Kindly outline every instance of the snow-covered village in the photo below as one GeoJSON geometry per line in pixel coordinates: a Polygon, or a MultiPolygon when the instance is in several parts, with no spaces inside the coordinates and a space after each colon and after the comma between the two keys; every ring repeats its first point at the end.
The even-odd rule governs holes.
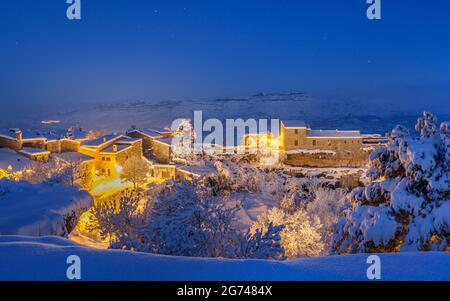
{"type": "MultiPolygon", "coordinates": [[[[319,25],[312,16],[321,14],[315,4],[288,3],[284,8],[268,0],[257,9],[249,4],[228,3],[230,11],[212,4],[145,3],[145,10],[112,1],[108,13],[92,3],[34,4],[34,9],[48,15],[45,20],[22,17],[29,12],[16,2],[10,1],[10,14],[21,20],[12,29],[4,27],[12,18],[0,10],[0,31],[5,30],[5,48],[0,54],[0,281],[450,281],[450,94],[448,74],[449,44],[438,41],[423,28],[402,38],[393,34],[391,28],[420,26],[415,22],[393,25],[387,21],[367,18],[365,0],[361,16],[348,16],[351,29],[332,18],[319,25]],[[123,25],[114,24],[114,34],[104,28],[110,14],[123,21],[123,25]],[[373,51],[363,45],[373,39],[391,44],[389,51],[380,45],[373,51]],[[290,24],[312,24],[311,31],[297,32],[290,24]],[[286,31],[301,36],[307,44],[298,45],[286,31]],[[425,40],[416,52],[411,38],[425,40]],[[233,52],[232,42],[240,42],[241,52],[233,52]],[[410,52],[406,58],[399,56],[407,46],[410,52]],[[59,42],[66,53],[55,52],[59,42]],[[236,25],[224,17],[236,16],[236,25]],[[256,92],[261,86],[272,92],[256,92]],[[376,37],[367,36],[366,32],[378,32],[376,37]],[[273,35],[270,44],[265,39],[266,35],[273,35]],[[32,45],[39,38],[43,44],[32,45]]],[[[448,4],[440,11],[430,10],[448,24],[448,4]]],[[[355,11],[351,4],[344,4],[348,11],[333,2],[333,12],[355,11]]],[[[387,18],[401,8],[384,4],[387,18]]],[[[448,34],[448,27],[430,23],[430,28],[448,34]]],[[[178,295],[196,294],[185,286],[178,295]]],[[[411,14],[418,14],[426,8],[410,7],[411,14]]],[[[368,7],[376,12],[381,6],[368,7]]]]}

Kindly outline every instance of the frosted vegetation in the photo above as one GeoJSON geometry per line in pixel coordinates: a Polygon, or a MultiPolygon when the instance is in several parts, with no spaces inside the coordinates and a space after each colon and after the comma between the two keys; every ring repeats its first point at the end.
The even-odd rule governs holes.
{"type": "Polygon", "coordinates": [[[416,125],[417,137],[413,137],[404,126],[398,126],[390,133],[388,147],[379,149],[371,155],[368,175],[372,181],[370,185],[353,190],[349,197],[352,204],[338,223],[334,240],[333,248],[336,253],[414,251],[440,251],[449,250],[450,234],[450,137],[449,124],[444,122],[437,128],[435,117],[431,113],[425,112],[423,117],[419,118],[416,125]]]}
{"type": "Polygon", "coordinates": [[[99,204],[93,208],[93,219],[90,224],[94,231],[99,231],[102,238],[110,242],[110,248],[179,256],[239,258],[279,259],[323,255],[329,253],[334,225],[345,204],[345,189],[336,187],[336,181],[293,176],[280,169],[269,170],[246,163],[244,159],[215,159],[209,162],[210,158],[203,158],[210,163],[214,163],[216,171],[207,177],[192,183],[185,181],[172,181],[150,187],[145,193],[128,192],[99,204]],[[250,195],[254,198],[264,198],[272,204],[271,209],[257,217],[250,226],[242,228],[239,218],[244,205],[239,199],[242,195],[250,195]]]}

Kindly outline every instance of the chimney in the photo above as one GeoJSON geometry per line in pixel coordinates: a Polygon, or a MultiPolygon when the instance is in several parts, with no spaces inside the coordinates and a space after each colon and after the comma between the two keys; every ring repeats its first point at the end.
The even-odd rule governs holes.
{"type": "Polygon", "coordinates": [[[114,144],[112,148],[113,152],[117,152],[117,145],[114,144]]]}
{"type": "Polygon", "coordinates": [[[15,137],[17,141],[21,141],[22,139],[22,131],[20,130],[16,130],[15,133],[15,137]]]}

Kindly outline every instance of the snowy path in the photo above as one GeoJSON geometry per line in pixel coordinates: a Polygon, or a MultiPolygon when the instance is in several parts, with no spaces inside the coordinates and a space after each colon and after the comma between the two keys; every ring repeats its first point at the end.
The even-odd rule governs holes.
{"type": "MultiPolygon", "coordinates": [[[[82,280],[367,280],[366,271],[369,265],[365,262],[368,255],[364,254],[308,258],[282,262],[258,260],[237,260],[194,258],[163,256],[114,250],[99,250],[82,247],[69,240],[56,237],[44,237],[38,238],[14,236],[0,236],[0,280],[66,280],[66,258],[70,255],[78,255],[81,259],[82,280]]],[[[430,253],[413,253],[379,254],[381,258],[381,275],[383,280],[450,280],[450,253],[430,253]]]]}

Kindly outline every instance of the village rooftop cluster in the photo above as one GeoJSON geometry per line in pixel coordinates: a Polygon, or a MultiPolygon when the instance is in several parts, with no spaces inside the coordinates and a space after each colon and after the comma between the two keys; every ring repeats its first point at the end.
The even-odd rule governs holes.
{"type": "MultiPolygon", "coordinates": [[[[47,162],[52,155],[71,153],[75,154],[94,170],[94,174],[110,179],[115,179],[120,177],[121,170],[126,160],[135,155],[144,158],[151,166],[151,176],[161,181],[178,177],[192,177],[201,176],[203,169],[190,166],[176,157],[176,146],[173,142],[173,138],[183,133],[167,130],[141,129],[134,127],[123,133],[114,133],[101,136],[94,131],[86,131],[78,127],[72,127],[67,130],[55,130],[46,132],[25,130],[14,128],[0,131],[0,147],[14,151],[25,159],[18,159],[2,167],[11,173],[16,169],[14,165],[18,165],[27,159],[35,161],[47,162]]],[[[269,131],[257,133],[245,133],[241,140],[241,145],[234,146],[236,153],[238,148],[248,154],[257,154],[261,164],[277,164],[281,163],[292,166],[323,167],[361,167],[367,163],[371,151],[383,145],[385,141],[380,135],[363,135],[357,130],[348,131],[336,130],[313,130],[305,123],[301,121],[280,121],[280,134],[276,137],[269,131]]],[[[220,155],[225,154],[225,147],[229,151],[230,146],[220,146],[214,145],[214,153],[220,155]]],[[[202,146],[211,150],[211,145],[202,146]]]]}

